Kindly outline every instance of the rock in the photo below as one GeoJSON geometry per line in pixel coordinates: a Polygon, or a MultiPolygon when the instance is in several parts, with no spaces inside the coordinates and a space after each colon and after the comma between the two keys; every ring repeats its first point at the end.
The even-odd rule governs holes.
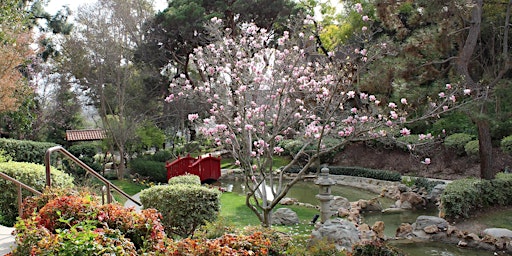
{"type": "Polygon", "coordinates": [[[311,243],[314,243],[319,240],[326,239],[334,243],[338,250],[344,250],[351,251],[352,245],[360,242],[359,232],[353,223],[342,219],[336,218],[338,219],[333,219],[327,220],[324,224],[318,225],[311,235],[312,237],[311,243]]]}
{"type": "Polygon", "coordinates": [[[433,234],[438,232],[439,230],[437,226],[435,225],[429,225],[431,226],[427,226],[423,228],[423,231],[428,234],[433,234]]]}
{"type": "Polygon", "coordinates": [[[399,208],[388,208],[384,209],[380,212],[385,213],[391,214],[396,213],[400,213],[405,211],[407,209],[399,208]]]}
{"type": "Polygon", "coordinates": [[[384,239],[385,237],[384,233],[385,225],[383,221],[376,221],[372,227],[371,229],[373,230],[377,238],[384,239]]]}
{"type": "Polygon", "coordinates": [[[374,199],[366,200],[362,200],[362,199],[358,201],[362,211],[379,211],[379,212],[383,210],[383,208],[380,202],[377,198],[372,198],[374,199]]]}
{"type": "Polygon", "coordinates": [[[272,224],[279,225],[294,225],[299,223],[300,222],[297,214],[292,210],[288,208],[278,208],[272,215],[272,224]]]}
{"type": "Polygon", "coordinates": [[[448,236],[449,235],[456,233],[458,231],[457,227],[449,225],[446,232],[448,236]]]}
{"type": "Polygon", "coordinates": [[[445,220],[441,218],[433,216],[428,216],[422,215],[417,218],[415,224],[414,222],[413,227],[417,230],[422,230],[426,227],[433,225],[437,226],[437,227],[440,231],[444,231],[447,230],[448,226],[448,222],[445,220]]]}
{"type": "Polygon", "coordinates": [[[279,203],[282,205],[293,205],[298,202],[298,200],[294,198],[290,198],[286,197],[284,198],[282,198],[279,203]]]}
{"type": "Polygon", "coordinates": [[[397,228],[395,236],[405,238],[413,236],[412,232],[413,230],[413,228],[411,224],[407,223],[403,223],[397,228]]]}
{"type": "Polygon", "coordinates": [[[410,202],[406,201],[404,203],[403,201],[400,205],[400,208],[403,209],[407,209],[409,210],[413,208],[412,204],[410,202]]]}
{"type": "MultiPolygon", "coordinates": [[[[419,206],[424,206],[426,203],[425,199],[420,195],[416,193],[412,192],[405,192],[400,194],[400,201],[402,202],[402,206],[405,202],[409,202],[412,207],[419,206]]],[[[404,208],[403,205],[402,208],[404,208]]]]}
{"type": "Polygon", "coordinates": [[[491,236],[497,238],[501,238],[503,237],[512,239],[512,231],[508,229],[502,228],[488,228],[483,231],[483,234],[491,236]]]}
{"type": "Polygon", "coordinates": [[[350,211],[347,209],[343,208],[339,208],[338,211],[338,217],[345,217],[350,215],[350,211]]]}
{"type": "Polygon", "coordinates": [[[338,211],[338,209],[342,208],[346,209],[350,209],[351,205],[349,200],[343,197],[339,196],[334,196],[331,202],[331,207],[333,211],[338,211]]]}
{"type": "Polygon", "coordinates": [[[403,184],[399,184],[398,187],[399,192],[402,193],[410,191],[410,188],[407,186],[403,184]]]}
{"type": "Polygon", "coordinates": [[[441,195],[444,191],[446,187],[446,184],[437,184],[431,191],[429,195],[427,196],[428,200],[435,202],[439,201],[441,195]]]}

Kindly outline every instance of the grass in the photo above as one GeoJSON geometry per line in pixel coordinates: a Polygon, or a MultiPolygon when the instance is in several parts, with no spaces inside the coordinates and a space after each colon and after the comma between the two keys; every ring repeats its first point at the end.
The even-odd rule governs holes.
{"type": "MultiPolygon", "coordinates": [[[[256,215],[245,205],[245,196],[242,196],[235,193],[223,193],[221,197],[221,208],[219,217],[237,228],[242,229],[248,226],[259,226],[260,222],[256,215]]],[[[319,214],[319,210],[294,205],[284,206],[279,205],[275,209],[284,207],[289,208],[296,212],[299,218],[300,223],[294,226],[273,226],[274,229],[291,235],[298,239],[307,239],[311,233],[314,226],[310,224],[311,221],[314,215],[319,214]]]]}
{"type": "MultiPolygon", "coordinates": [[[[261,226],[260,222],[256,215],[245,205],[245,196],[234,193],[225,192],[221,196],[220,200],[221,206],[219,217],[229,224],[239,229],[249,226],[261,226]]],[[[318,210],[310,208],[293,205],[286,206],[278,205],[275,209],[284,207],[289,208],[296,212],[300,220],[300,224],[293,226],[273,226],[273,228],[279,231],[287,233],[298,238],[303,237],[308,238],[314,226],[310,224],[310,223],[314,215],[319,214],[318,210]]],[[[147,186],[128,180],[112,180],[111,182],[129,195],[133,195],[148,187],[147,186]]],[[[125,198],[117,193],[113,193],[116,200],[122,204],[127,200],[125,198]]]]}

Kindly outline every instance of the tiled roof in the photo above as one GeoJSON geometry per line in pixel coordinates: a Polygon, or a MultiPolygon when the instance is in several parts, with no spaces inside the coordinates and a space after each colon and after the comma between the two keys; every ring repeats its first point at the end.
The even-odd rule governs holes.
{"type": "Polygon", "coordinates": [[[81,141],[100,140],[106,138],[106,133],[104,130],[98,129],[89,129],[87,130],[67,130],[66,133],[66,140],[69,141],[81,141]]]}

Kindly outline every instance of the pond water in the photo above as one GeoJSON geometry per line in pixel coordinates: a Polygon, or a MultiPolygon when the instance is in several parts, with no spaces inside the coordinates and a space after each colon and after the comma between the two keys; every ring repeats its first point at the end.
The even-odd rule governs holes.
{"type": "MultiPolygon", "coordinates": [[[[473,250],[463,249],[456,246],[442,243],[403,243],[392,241],[391,245],[402,250],[409,255],[414,256],[428,256],[432,255],[451,256],[464,256],[493,255],[493,253],[488,251],[473,250]]],[[[415,222],[416,218],[421,215],[425,215],[438,216],[437,209],[429,210],[408,211],[401,213],[385,214],[379,213],[367,213],[363,215],[364,222],[371,225],[377,221],[384,221],[385,225],[385,235],[389,237],[394,237],[397,227],[402,223],[411,223],[415,222]]],[[[315,197],[319,191],[319,187],[312,182],[299,182],[292,187],[286,197],[296,198],[300,202],[307,203],[315,205],[319,205],[319,201],[315,197]]],[[[337,185],[331,188],[333,196],[342,196],[346,198],[350,201],[356,201],[360,199],[371,199],[379,196],[378,195],[364,190],[348,186],[337,185]]],[[[226,187],[234,193],[245,194],[244,183],[240,181],[223,181],[222,187],[226,187]]],[[[393,204],[394,200],[386,198],[378,198],[384,208],[387,208],[393,204]]]]}

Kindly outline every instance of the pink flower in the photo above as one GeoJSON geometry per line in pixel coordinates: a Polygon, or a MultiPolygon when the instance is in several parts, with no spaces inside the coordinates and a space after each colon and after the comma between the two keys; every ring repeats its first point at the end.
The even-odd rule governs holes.
{"type": "Polygon", "coordinates": [[[285,151],[284,150],[284,149],[280,147],[274,147],[274,153],[279,154],[285,151]]]}
{"type": "Polygon", "coordinates": [[[452,88],[451,84],[447,83],[449,84],[446,84],[446,89],[449,90],[452,88]]]}
{"type": "Polygon", "coordinates": [[[389,109],[390,108],[396,108],[397,106],[395,103],[391,102],[388,104],[389,109]]]}
{"type": "Polygon", "coordinates": [[[363,10],[361,3],[356,3],[355,6],[356,12],[361,13],[363,10]]]}
{"type": "Polygon", "coordinates": [[[470,95],[471,94],[471,90],[469,89],[464,89],[463,91],[464,95],[470,95]]]}
{"type": "Polygon", "coordinates": [[[411,133],[409,129],[405,128],[404,128],[400,130],[400,132],[403,136],[407,136],[411,134],[409,133],[411,133]]]}
{"type": "Polygon", "coordinates": [[[440,98],[444,98],[445,97],[445,93],[443,92],[439,93],[438,95],[440,98]]]}
{"type": "Polygon", "coordinates": [[[449,107],[447,106],[443,106],[443,111],[447,111],[449,107]]]}
{"type": "Polygon", "coordinates": [[[198,114],[189,114],[188,116],[188,120],[192,122],[193,121],[199,118],[198,114]]]}
{"type": "Polygon", "coordinates": [[[376,101],[376,97],[374,95],[370,95],[369,98],[370,101],[376,101]]]}
{"type": "Polygon", "coordinates": [[[427,165],[431,164],[431,159],[430,158],[426,158],[422,161],[421,162],[421,163],[427,165]]]}
{"type": "Polygon", "coordinates": [[[367,21],[369,20],[369,17],[366,15],[365,14],[362,18],[362,20],[366,22],[367,21]]]}
{"type": "Polygon", "coordinates": [[[357,113],[357,108],[352,108],[351,111],[351,113],[357,113]]]}
{"type": "Polygon", "coordinates": [[[350,98],[354,98],[355,96],[355,91],[349,91],[348,93],[347,91],[347,96],[350,98]]]}
{"type": "Polygon", "coordinates": [[[408,103],[407,104],[407,99],[405,98],[401,98],[401,102],[403,105],[407,105],[408,103]]]}
{"type": "Polygon", "coordinates": [[[362,29],[362,31],[367,31],[369,29],[365,26],[363,26],[362,29]]]}
{"type": "Polygon", "coordinates": [[[456,98],[455,95],[451,95],[449,98],[452,102],[456,102],[456,98]]]}

